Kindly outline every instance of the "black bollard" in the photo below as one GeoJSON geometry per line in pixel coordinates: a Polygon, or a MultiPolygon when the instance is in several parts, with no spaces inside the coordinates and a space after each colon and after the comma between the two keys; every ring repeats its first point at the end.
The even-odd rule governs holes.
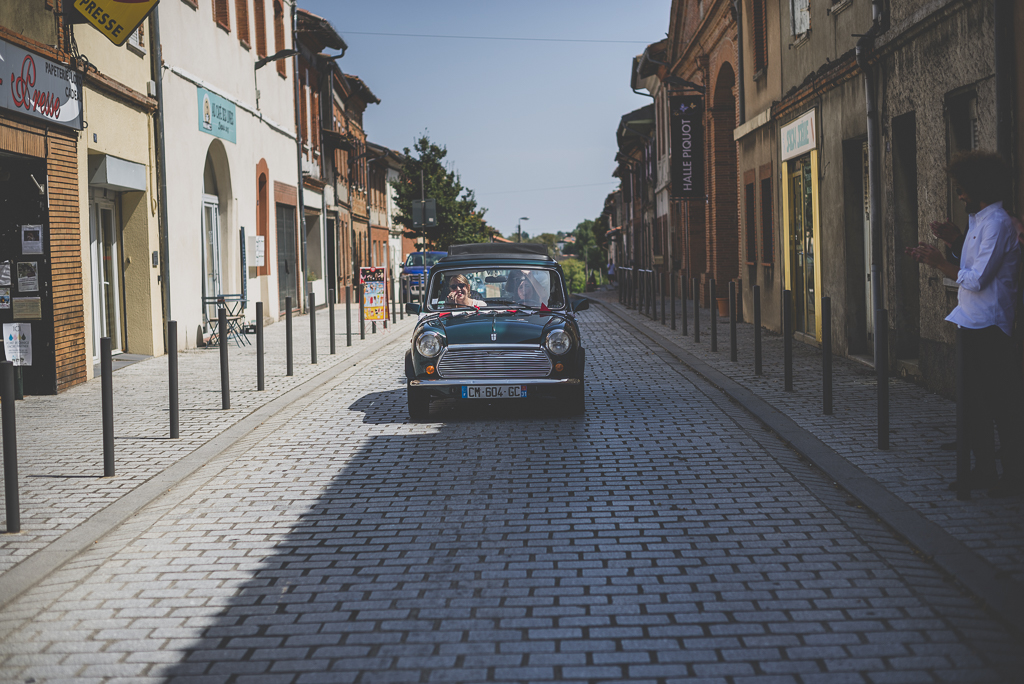
{"type": "Polygon", "coordinates": [[[351,286],[346,286],[346,343],[346,347],[352,347],[351,305],[351,286]]]}
{"type": "MultiPolygon", "coordinates": [[[[968,412],[966,386],[966,357],[964,348],[965,338],[964,329],[958,326],[956,334],[956,444],[957,448],[956,455],[956,499],[961,500],[967,500],[971,498],[971,492],[970,488],[971,454],[968,436],[968,412]]],[[[6,422],[4,432],[6,440],[6,422]]]]}
{"type": "Polygon", "coordinates": [[[755,285],[753,289],[754,323],[754,373],[756,377],[762,375],[762,351],[761,318],[761,307],[760,286],[755,285]]]}
{"type": "Polygon", "coordinates": [[[14,367],[12,361],[0,361],[0,412],[2,416],[3,444],[3,470],[4,478],[6,522],[7,533],[20,533],[20,507],[18,481],[14,367]]]}
{"type": "Polygon", "coordinates": [[[680,276],[680,298],[681,308],[682,336],[688,336],[688,328],[687,291],[685,274],[681,271],[680,276]]]}
{"type": "Polygon", "coordinates": [[[658,276],[659,282],[659,289],[661,296],[661,323],[664,327],[666,323],[666,308],[665,273],[661,272],[658,276]]]}
{"type": "Polygon", "coordinates": [[[717,299],[717,292],[716,279],[712,278],[710,282],[710,298],[711,338],[711,352],[718,352],[717,339],[718,318],[717,299]]]}
{"type": "Polygon", "coordinates": [[[311,364],[317,364],[317,351],[316,328],[315,294],[311,292],[308,295],[308,305],[310,332],[310,344],[311,364]]]}
{"type": "Polygon", "coordinates": [[[397,316],[398,316],[397,310],[398,308],[396,294],[394,288],[394,279],[392,275],[389,280],[389,285],[391,289],[391,320],[392,326],[396,325],[398,320],[397,316]]]}
{"type": "Polygon", "coordinates": [[[397,293],[398,299],[398,303],[399,319],[404,321],[404,313],[405,297],[404,293],[405,289],[402,283],[402,278],[400,275],[399,280],[399,292],[397,293]]]}
{"type": "Polygon", "coordinates": [[[112,373],[111,342],[110,337],[104,337],[100,339],[101,347],[100,357],[101,365],[101,391],[103,438],[104,468],[104,477],[113,477],[115,473],[114,447],[113,406],[112,373]]]}
{"type": "Polygon", "coordinates": [[[699,311],[700,309],[699,294],[698,278],[693,278],[692,285],[693,309],[694,307],[693,322],[693,327],[694,343],[700,343],[700,316],[699,311]]]}
{"type": "Polygon", "coordinates": [[[293,346],[292,323],[292,302],[290,296],[286,298],[286,310],[285,314],[286,332],[286,376],[293,376],[293,346]]]}
{"type": "Polygon", "coordinates": [[[674,273],[670,271],[668,275],[670,285],[669,288],[670,292],[671,330],[676,330],[676,298],[675,277],[674,273]]]}
{"type": "Polygon", "coordinates": [[[737,302],[736,283],[733,281],[729,281],[729,313],[730,335],[730,360],[734,362],[738,361],[737,338],[737,302]]]}
{"type": "Polygon", "coordinates": [[[823,297],[821,301],[822,331],[822,395],[823,415],[833,415],[832,355],[831,297],[823,297]]]}
{"type": "Polygon", "coordinates": [[[257,387],[258,391],[263,391],[265,387],[264,345],[263,302],[256,302],[256,352],[257,358],[256,362],[257,374],[257,387]]]}
{"type": "Polygon", "coordinates": [[[170,438],[176,440],[179,436],[179,396],[177,342],[177,322],[172,320],[167,322],[168,381],[169,403],[170,438]]]}
{"type": "Polygon", "coordinates": [[[793,331],[792,308],[793,304],[792,291],[788,289],[783,293],[783,332],[784,354],[784,387],[785,391],[792,391],[793,387],[792,366],[792,341],[793,331]]]}
{"type": "Polygon", "coordinates": [[[222,410],[226,410],[230,408],[230,391],[227,336],[227,309],[221,306],[218,310],[219,342],[220,370],[221,380],[222,410]]]}
{"type": "Polygon", "coordinates": [[[335,314],[335,290],[331,289],[328,296],[329,304],[329,324],[330,346],[330,354],[332,355],[336,354],[336,342],[335,337],[336,333],[335,314]]]}
{"type": "Polygon", "coordinates": [[[360,285],[359,308],[359,316],[360,338],[361,340],[365,340],[365,312],[364,301],[365,293],[362,289],[362,285],[360,285]]]}
{"type": "Polygon", "coordinates": [[[888,314],[886,309],[877,309],[875,317],[875,334],[878,338],[878,348],[880,352],[875,360],[877,387],[878,437],[878,449],[883,450],[889,450],[889,398],[888,375],[888,314]]]}

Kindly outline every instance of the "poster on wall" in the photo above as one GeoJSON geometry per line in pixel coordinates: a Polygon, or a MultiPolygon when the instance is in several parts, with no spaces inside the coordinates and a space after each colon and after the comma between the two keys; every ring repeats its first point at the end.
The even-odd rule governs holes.
{"type": "Polygon", "coordinates": [[[703,97],[695,94],[669,97],[671,116],[671,191],[673,199],[705,199],[703,97]]]}
{"type": "Polygon", "coordinates": [[[38,262],[17,262],[18,289],[20,293],[39,291],[38,266],[38,262]]]}
{"type": "Polygon", "coordinates": [[[12,361],[14,366],[32,366],[31,323],[5,323],[3,326],[4,348],[6,359],[12,361]]]}
{"type": "Polygon", "coordinates": [[[0,262],[0,286],[11,286],[11,265],[9,261],[0,262]]]}
{"type": "Polygon", "coordinates": [[[388,316],[387,303],[387,296],[384,267],[361,267],[360,272],[360,281],[363,286],[365,320],[386,320],[388,316]]]}
{"type": "Polygon", "coordinates": [[[43,225],[21,225],[22,253],[26,255],[43,254],[43,242],[42,238],[43,230],[43,225]]]}
{"type": "Polygon", "coordinates": [[[11,295],[9,287],[0,287],[0,309],[11,309],[11,295]]]}

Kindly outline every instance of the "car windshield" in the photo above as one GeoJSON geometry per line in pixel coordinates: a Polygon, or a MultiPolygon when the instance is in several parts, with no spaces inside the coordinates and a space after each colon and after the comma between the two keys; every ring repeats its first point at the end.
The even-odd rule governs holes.
{"type": "Polygon", "coordinates": [[[428,268],[433,266],[444,254],[433,253],[429,252],[425,253],[415,252],[409,254],[404,265],[407,267],[418,267],[423,265],[424,255],[426,258],[426,263],[428,268]]]}
{"type": "Polygon", "coordinates": [[[444,271],[432,279],[427,309],[436,310],[471,307],[490,308],[522,307],[559,309],[564,307],[564,295],[561,279],[557,271],[545,269],[488,268],[480,269],[444,271]]]}

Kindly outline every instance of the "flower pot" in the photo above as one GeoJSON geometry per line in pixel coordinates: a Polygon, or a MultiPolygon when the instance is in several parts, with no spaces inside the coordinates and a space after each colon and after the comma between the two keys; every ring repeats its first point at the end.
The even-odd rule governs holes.
{"type": "Polygon", "coordinates": [[[720,316],[724,317],[729,315],[729,302],[728,297],[718,297],[717,302],[718,312],[720,316]]]}

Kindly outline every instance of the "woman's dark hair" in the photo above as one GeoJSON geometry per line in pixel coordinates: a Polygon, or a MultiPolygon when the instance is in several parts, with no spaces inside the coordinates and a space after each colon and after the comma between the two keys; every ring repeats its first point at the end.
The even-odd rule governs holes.
{"type": "Polygon", "coordinates": [[[955,154],[947,167],[947,174],[966,194],[971,201],[987,204],[1007,200],[1010,188],[1010,176],[1009,169],[1004,159],[998,154],[975,150],[955,154]]]}

